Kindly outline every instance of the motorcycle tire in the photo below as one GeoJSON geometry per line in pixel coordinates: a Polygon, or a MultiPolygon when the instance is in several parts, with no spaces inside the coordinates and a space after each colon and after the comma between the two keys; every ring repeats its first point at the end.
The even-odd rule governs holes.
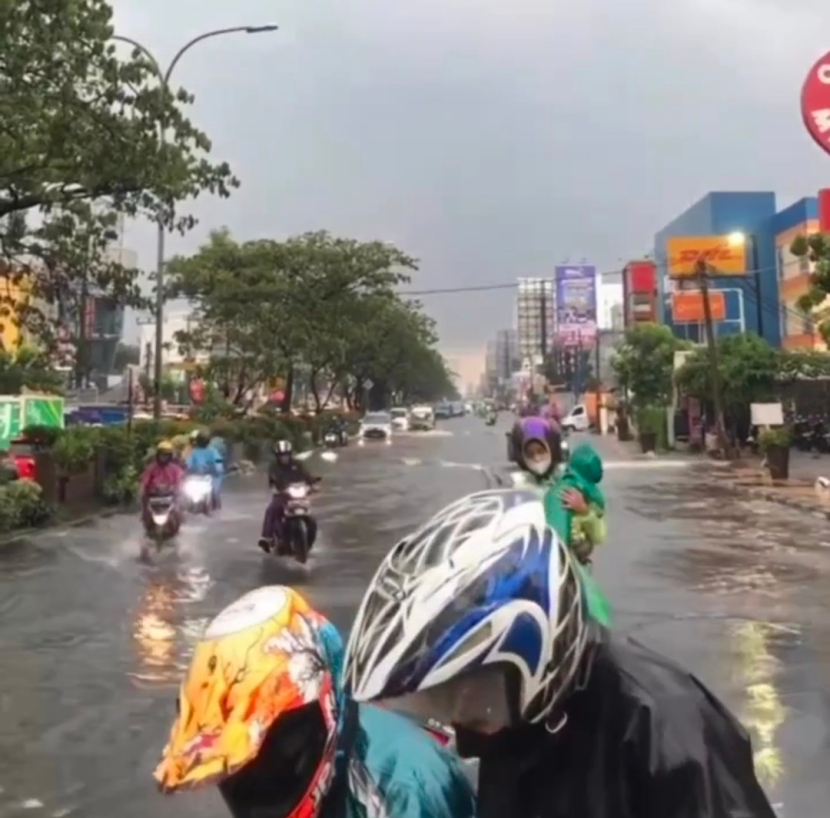
{"type": "Polygon", "coordinates": [[[298,563],[303,564],[307,563],[309,549],[308,536],[308,528],[304,522],[299,522],[293,526],[292,539],[292,548],[293,554],[298,563]]]}

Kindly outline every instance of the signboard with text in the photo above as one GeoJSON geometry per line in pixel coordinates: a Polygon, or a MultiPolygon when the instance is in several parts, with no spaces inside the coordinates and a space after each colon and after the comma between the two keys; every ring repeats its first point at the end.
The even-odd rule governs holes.
{"type": "MultiPolygon", "coordinates": [[[[702,323],[705,319],[703,296],[700,290],[683,290],[671,294],[672,314],[673,323],[702,323]]],[[[726,317],[726,306],[724,292],[709,290],[709,299],[712,321],[717,322],[724,321],[726,317]]]]}
{"type": "Polygon", "coordinates": [[[741,275],[746,273],[746,246],[731,244],[727,236],[701,236],[699,237],[672,237],[667,240],[668,272],[671,277],[689,277],[695,275],[697,262],[702,259],[706,261],[712,274],[731,275],[741,275]]]}
{"type": "Polygon", "coordinates": [[[808,132],[813,139],[825,152],[830,153],[830,51],[823,56],[812,66],[802,87],[801,100],[801,111],[804,124],[808,132]]]}
{"type": "Polygon", "coordinates": [[[583,264],[577,265],[563,265],[555,267],[557,326],[557,340],[561,346],[592,346],[597,336],[597,275],[595,266],[583,264]]]}

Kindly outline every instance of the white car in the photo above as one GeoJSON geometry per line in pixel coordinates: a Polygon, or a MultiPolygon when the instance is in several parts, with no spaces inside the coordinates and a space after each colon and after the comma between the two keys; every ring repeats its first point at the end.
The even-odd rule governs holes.
{"type": "Polygon", "coordinates": [[[386,412],[375,412],[366,414],[360,422],[360,441],[373,440],[384,440],[391,443],[393,428],[392,416],[386,412]]]}
{"type": "Polygon", "coordinates": [[[419,405],[412,407],[410,414],[409,428],[413,430],[430,431],[435,429],[436,423],[435,414],[431,406],[425,405],[419,405]]]}
{"type": "Polygon", "coordinates": [[[560,425],[563,430],[570,431],[587,431],[590,427],[590,419],[586,404],[578,404],[563,418],[560,425]]]}
{"type": "Polygon", "coordinates": [[[401,431],[410,431],[410,413],[408,409],[404,407],[394,407],[390,413],[394,430],[401,431]]]}

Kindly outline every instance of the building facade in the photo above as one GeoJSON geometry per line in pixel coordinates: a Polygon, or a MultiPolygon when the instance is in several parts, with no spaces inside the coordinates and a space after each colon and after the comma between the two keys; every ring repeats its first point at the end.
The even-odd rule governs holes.
{"type": "Polygon", "coordinates": [[[657,268],[655,262],[648,259],[631,261],[625,266],[622,274],[623,294],[623,302],[621,309],[623,326],[627,327],[637,323],[654,322],[658,320],[658,295],[657,268]]]}
{"type": "Polygon", "coordinates": [[[826,349],[811,315],[803,312],[798,306],[798,300],[810,290],[810,277],[814,266],[806,259],[797,258],[790,250],[793,240],[800,235],[819,232],[818,200],[814,197],[807,197],[800,200],[777,214],[774,220],[777,285],[779,297],[780,327],[782,347],[786,349],[826,349]]]}
{"type": "Polygon", "coordinates": [[[710,290],[719,293],[719,300],[723,307],[723,315],[714,325],[717,336],[745,331],[758,333],[774,346],[781,345],[781,329],[776,258],[776,201],[774,192],[713,192],[706,195],[655,234],[653,255],[657,270],[658,316],[677,336],[695,342],[704,341],[703,316],[684,314],[682,320],[673,314],[673,294],[685,289],[696,290],[695,280],[673,280],[669,275],[669,239],[685,237],[725,237],[739,234],[745,241],[745,269],[734,274],[712,276],[710,290]]]}
{"type": "Polygon", "coordinates": [[[518,280],[518,288],[516,304],[517,349],[523,368],[530,369],[541,364],[553,345],[556,335],[556,289],[553,279],[543,278],[523,278],[518,280]]]}

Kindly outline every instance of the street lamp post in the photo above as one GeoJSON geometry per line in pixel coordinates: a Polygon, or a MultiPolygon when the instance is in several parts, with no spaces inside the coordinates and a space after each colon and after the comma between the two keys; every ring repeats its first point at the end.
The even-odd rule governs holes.
{"type": "MultiPolygon", "coordinates": [[[[157,229],[156,311],[155,353],[154,358],[154,399],[153,414],[157,420],[161,414],[161,401],[163,329],[164,295],[164,267],[166,226],[163,215],[158,218],[157,229]]],[[[146,56],[165,90],[169,91],[169,84],[172,72],[183,55],[191,48],[203,40],[227,34],[238,33],[254,34],[272,32],[279,28],[275,24],[261,26],[242,26],[213,30],[202,34],[192,39],[179,49],[171,61],[166,71],[162,72],[160,65],[151,52],[137,40],[121,35],[114,35],[112,39],[125,42],[135,47],[146,56]]],[[[165,122],[160,122],[159,143],[163,145],[165,138],[165,122]]]]}

